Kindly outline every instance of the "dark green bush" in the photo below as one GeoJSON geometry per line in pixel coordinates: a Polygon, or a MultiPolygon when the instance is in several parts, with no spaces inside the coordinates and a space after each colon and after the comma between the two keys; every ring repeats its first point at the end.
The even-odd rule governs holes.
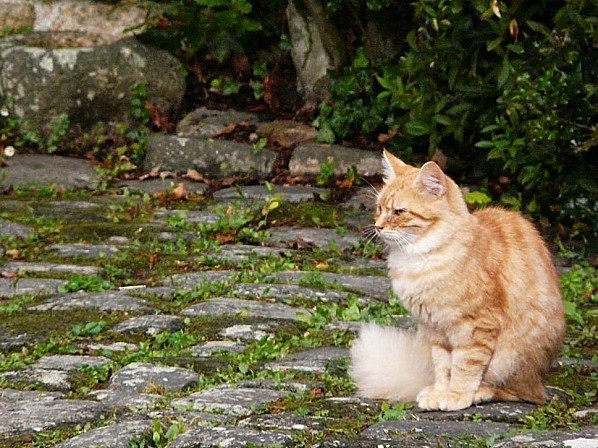
{"type": "Polygon", "coordinates": [[[158,13],[154,25],[143,35],[142,39],[167,49],[182,56],[191,57],[200,51],[215,58],[218,62],[222,62],[232,54],[244,54],[249,50],[260,48],[265,41],[273,37],[279,38],[281,31],[277,21],[280,12],[286,2],[282,0],[172,0],[153,1],[158,13]]]}
{"type": "Polygon", "coordinates": [[[505,3],[471,0],[438,1],[434,0],[417,0],[411,4],[411,28],[404,33],[408,46],[398,58],[376,65],[361,51],[356,53],[353,65],[337,73],[330,86],[331,100],[322,106],[317,122],[321,139],[328,141],[364,134],[386,133],[390,130],[397,135],[387,145],[402,154],[419,154],[423,159],[439,149],[472,171],[490,177],[506,174],[513,178],[515,188],[505,200],[518,195],[518,203],[531,212],[557,212],[562,217],[580,220],[595,227],[598,220],[596,166],[590,156],[598,140],[596,102],[597,50],[597,10],[595,3],[582,1],[505,3]]]}

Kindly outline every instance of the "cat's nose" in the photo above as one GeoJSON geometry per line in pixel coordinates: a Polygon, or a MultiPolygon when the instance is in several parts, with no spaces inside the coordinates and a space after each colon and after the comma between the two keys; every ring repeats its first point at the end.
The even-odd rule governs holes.
{"type": "Polygon", "coordinates": [[[376,231],[382,231],[384,228],[384,226],[380,225],[376,225],[374,226],[376,231]]]}

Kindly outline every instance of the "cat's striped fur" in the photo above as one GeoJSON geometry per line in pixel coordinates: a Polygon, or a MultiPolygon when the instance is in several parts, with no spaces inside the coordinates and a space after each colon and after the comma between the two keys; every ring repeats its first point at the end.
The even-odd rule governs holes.
{"type": "Polygon", "coordinates": [[[351,373],[362,396],[416,402],[423,409],[457,410],[481,402],[495,400],[517,400],[539,403],[545,402],[546,393],[542,382],[559,350],[564,332],[564,316],[558,277],[549,252],[534,226],[517,213],[497,208],[487,208],[470,214],[459,187],[434,163],[429,161],[420,169],[407,165],[386,151],[383,158],[385,185],[379,194],[375,225],[376,232],[389,246],[388,267],[393,290],[417,322],[417,332],[366,325],[353,345],[351,373]]]}

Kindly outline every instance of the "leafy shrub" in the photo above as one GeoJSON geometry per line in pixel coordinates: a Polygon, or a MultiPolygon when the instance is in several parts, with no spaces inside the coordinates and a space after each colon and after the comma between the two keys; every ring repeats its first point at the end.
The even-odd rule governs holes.
{"type": "Polygon", "coordinates": [[[244,54],[247,48],[256,48],[256,42],[272,35],[279,36],[280,30],[276,25],[277,15],[285,3],[280,0],[270,1],[238,0],[164,0],[154,3],[159,13],[154,25],[144,34],[143,39],[159,45],[175,53],[181,54],[181,49],[187,58],[200,51],[210,53],[218,62],[222,62],[232,54],[244,54]]]}
{"type": "Polygon", "coordinates": [[[596,9],[589,2],[572,0],[560,2],[505,3],[482,0],[460,0],[448,1],[418,0],[411,4],[412,27],[404,34],[408,46],[397,59],[374,65],[363,50],[357,52],[351,66],[338,72],[330,85],[331,100],[322,106],[316,123],[320,128],[320,139],[328,142],[361,134],[387,133],[394,136],[388,143],[389,147],[407,157],[419,154],[422,159],[440,149],[472,172],[490,177],[506,173],[515,180],[509,195],[521,196],[521,201],[527,212],[559,213],[559,217],[572,219],[587,231],[592,224],[594,235],[598,230],[596,167],[590,161],[590,151],[598,141],[595,80],[598,73],[596,49],[596,9]]]}

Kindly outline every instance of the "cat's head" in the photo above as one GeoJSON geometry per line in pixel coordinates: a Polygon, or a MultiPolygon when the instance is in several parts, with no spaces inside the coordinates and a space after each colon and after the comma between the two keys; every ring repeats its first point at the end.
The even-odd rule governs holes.
{"type": "Polygon", "coordinates": [[[406,164],[385,150],[383,160],[383,176],[385,185],[378,194],[375,227],[376,233],[389,243],[394,243],[403,247],[411,247],[417,244],[428,246],[436,244],[449,234],[450,227],[457,224],[461,218],[470,216],[466,204],[458,187],[451,179],[447,177],[435,162],[427,162],[420,169],[406,164]]]}

